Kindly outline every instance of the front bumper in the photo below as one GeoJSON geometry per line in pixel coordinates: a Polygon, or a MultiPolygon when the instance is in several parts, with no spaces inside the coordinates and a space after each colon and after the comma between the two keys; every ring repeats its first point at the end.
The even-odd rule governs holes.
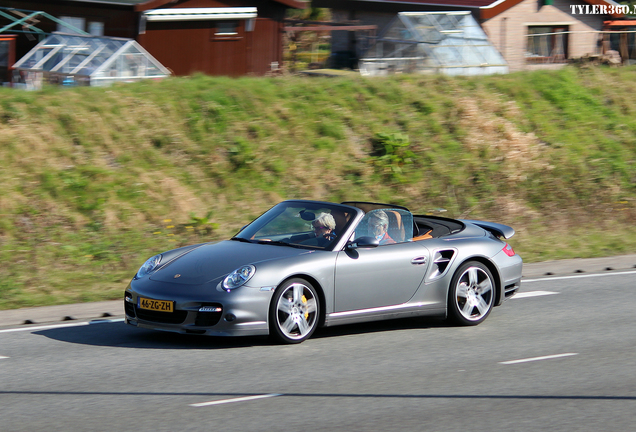
{"type": "Polygon", "coordinates": [[[187,289],[179,290],[172,286],[170,293],[155,283],[151,289],[142,281],[132,281],[126,289],[124,301],[125,323],[136,327],[187,334],[195,334],[215,336],[238,336],[265,335],[269,334],[268,319],[268,310],[272,293],[255,288],[241,287],[230,292],[205,289],[187,289]],[[174,312],[151,311],[140,308],[139,301],[140,297],[156,300],[170,300],[174,302],[174,312]],[[174,295],[174,291],[181,291],[180,295],[174,295]],[[189,291],[189,295],[182,293],[189,291]]]}

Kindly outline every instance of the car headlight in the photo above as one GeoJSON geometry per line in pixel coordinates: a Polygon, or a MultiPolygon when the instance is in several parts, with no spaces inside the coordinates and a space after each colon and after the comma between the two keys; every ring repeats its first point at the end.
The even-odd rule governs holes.
{"type": "Polygon", "coordinates": [[[246,265],[237,269],[232,272],[224,279],[223,283],[223,287],[228,290],[234,289],[239,287],[245,284],[255,274],[256,268],[252,265],[246,265]]]}
{"type": "Polygon", "coordinates": [[[162,258],[161,254],[154,256],[150,258],[141,266],[136,275],[137,280],[138,279],[150,274],[156,270],[161,262],[162,258]]]}

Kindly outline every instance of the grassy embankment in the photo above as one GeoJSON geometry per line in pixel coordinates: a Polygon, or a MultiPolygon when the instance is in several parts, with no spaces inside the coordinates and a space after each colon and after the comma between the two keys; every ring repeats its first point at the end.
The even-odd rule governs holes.
{"type": "Polygon", "coordinates": [[[181,245],[226,237],[279,200],[290,198],[332,200],[357,199],[405,204],[417,213],[431,213],[443,208],[449,217],[480,218],[509,224],[518,230],[511,243],[526,261],[635,253],[636,247],[636,85],[633,68],[524,73],[487,77],[398,76],[385,79],[342,78],[332,79],[294,77],[229,79],[198,76],[101,88],[50,88],[34,93],[0,87],[0,309],[120,298],[127,281],[149,255],[181,245]]]}

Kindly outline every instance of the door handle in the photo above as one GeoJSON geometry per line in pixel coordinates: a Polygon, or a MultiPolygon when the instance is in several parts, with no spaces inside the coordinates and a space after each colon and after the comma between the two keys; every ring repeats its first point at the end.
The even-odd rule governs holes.
{"type": "Polygon", "coordinates": [[[425,256],[419,256],[421,257],[416,257],[411,260],[411,263],[415,265],[427,264],[427,257],[425,256]]]}

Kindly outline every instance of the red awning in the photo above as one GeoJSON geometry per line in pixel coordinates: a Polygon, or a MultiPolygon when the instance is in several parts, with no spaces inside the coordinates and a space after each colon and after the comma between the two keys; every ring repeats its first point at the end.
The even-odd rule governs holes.
{"type": "Polygon", "coordinates": [[[636,26],[636,20],[615,20],[611,21],[604,21],[604,26],[607,27],[621,27],[632,26],[636,26]]]}

